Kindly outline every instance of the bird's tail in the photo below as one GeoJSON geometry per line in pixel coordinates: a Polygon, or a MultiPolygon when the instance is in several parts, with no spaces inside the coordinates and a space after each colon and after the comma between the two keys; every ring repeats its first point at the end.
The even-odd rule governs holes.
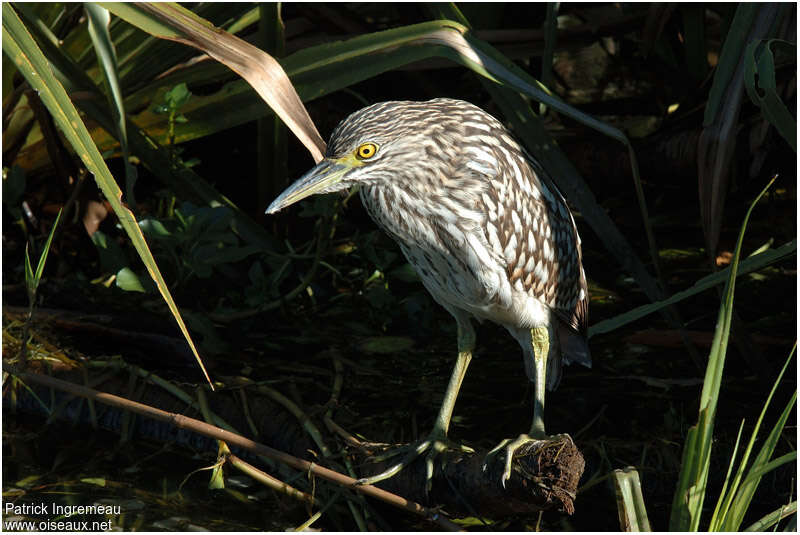
{"type": "Polygon", "coordinates": [[[560,324],[558,330],[559,343],[564,364],[567,365],[574,363],[582,364],[590,369],[592,366],[592,361],[587,339],[584,333],[577,332],[566,325],[560,324]]]}
{"type": "Polygon", "coordinates": [[[575,363],[581,364],[589,368],[592,366],[591,356],[586,337],[563,323],[559,323],[557,330],[557,341],[552,342],[548,358],[547,385],[548,390],[555,390],[558,386],[561,379],[563,366],[575,363]]]}

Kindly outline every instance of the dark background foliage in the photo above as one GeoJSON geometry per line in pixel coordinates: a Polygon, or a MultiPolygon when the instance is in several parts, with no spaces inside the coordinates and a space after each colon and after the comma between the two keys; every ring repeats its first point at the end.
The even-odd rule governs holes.
{"type": "MultiPolygon", "coordinates": [[[[212,376],[273,382],[309,414],[318,416],[330,395],[332,351],[345,362],[345,384],[335,419],[348,430],[373,440],[407,442],[424,434],[434,418],[455,356],[455,323],[429,298],[393,242],[373,226],[356,196],[314,198],[273,218],[262,215],[270,200],[314,163],[303,146],[263,109],[255,118],[206,133],[206,126],[253,104],[226,96],[237,76],[182,46],[170,44],[171,64],[148,78],[131,75],[164,57],[129,57],[123,91],[131,120],[160,119],[152,131],[177,169],[190,169],[266,231],[253,234],[230,207],[207,204],[170,186],[158,170],[137,159],[136,215],[212,376]]],[[[698,154],[709,91],[737,5],[561,4],[551,75],[541,73],[546,4],[518,3],[471,3],[458,5],[478,37],[490,43],[575,108],[624,130],[635,148],[668,296],[728,264],[745,211],[770,177],[780,176],[766,199],[755,209],[742,254],[791,242],[796,236],[796,154],[746,95],[741,106],[728,182],[718,194],[725,200],[717,246],[710,251],[701,218],[698,154]]],[[[53,246],[37,304],[72,319],[79,313],[107,316],[115,328],[132,335],[128,340],[42,323],[36,335],[76,361],[115,355],[180,384],[202,384],[202,375],[181,343],[155,349],[130,341],[154,334],[181,337],[109,206],[53,127],[41,103],[6,60],[4,64],[3,299],[4,334],[18,328],[18,307],[26,306],[23,261],[26,243],[40,248],[59,209],[68,209],[53,246]],[[15,124],[14,92],[27,96],[28,124],[15,124]]],[[[588,461],[574,517],[545,513],[540,527],[552,530],[618,530],[610,470],[630,465],[639,468],[653,528],[666,529],[686,428],[695,422],[704,369],[692,360],[675,327],[657,314],[592,339],[593,369],[566,369],[560,388],[548,396],[548,431],[571,433],[588,461]]],[[[96,473],[121,484],[114,492],[119,499],[131,497],[133,487],[150,509],[140,515],[142,526],[157,530],[158,507],[170,508],[210,529],[281,529],[304,522],[303,508],[266,496],[273,524],[232,490],[212,498],[199,475],[176,497],[156,505],[154,479],[169,493],[199,464],[178,447],[168,453],[154,445],[118,448],[101,432],[88,438],[78,430],[16,417],[4,419],[4,492],[34,471],[42,482],[57,486],[96,473]],[[54,452],[54,432],[66,445],[54,452]]],[[[796,269],[794,256],[740,279],[736,296],[737,321],[724,376],[709,486],[719,489],[741,419],[749,429],[796,336],[796,269]]],[[[478,327],[478,352],[459,397],[450,437],[485,449],[528,428],[531,399],[517,344],[500,327],[485,324],[478,327]]],[[[436,58],[383,73],[305,103],[324,139],[346,115],[372,102],[447,97],[466,99],[502,119],[503,112],[474,72],[436,58]]],[[[625,146],[551,110],[540,119],[649,270],[654,272],[625,146]]],[[[433,4],[323,4],[283,3],[284,39],[244,23],[238,33],[281,58],[317,45],[433,19],[433,4]]],[[[591,290],[590,325],[650,301],[580,213],[576,212],[591,290]]],[[[717,319],[719,293],[710,289],[677,305],[694,348],[705,359],[717,319]]],[[[76,36],[86,28],[82,8],[67,6],[58,18],[37,12],[83,68],[91,70],[94,59],[76,36]]],[[[793,491],[793,464],[766,476],[756,496],[751,521],[787,502],[793,491]]],[[[243,18],[252,4],[189,5],[223,28],[243,18]]],[[[779,63],[775,77],[794,117],[796,63],[779,63]]],[[[379,508],[377,528],[419,529],[415,519],[379,508]]],[[[333,510],[319,521],[325,529],[354,529],[345,509],[333,510]]],[[[111,140],[107,162],[123,188],[124,167],[111,140]]],[[[778,30],[786,40],[795,41],[794,10],[790,8],[778,30]]],[[[499,521],[492,529],[522,529],[534,526],[538,518],[499,521]]],[[[797,385],[791,372],[777,393],[780,408],[797,385]]],[[[796,449],[794,428],[786,430],[778,450],[796,449]]]]}

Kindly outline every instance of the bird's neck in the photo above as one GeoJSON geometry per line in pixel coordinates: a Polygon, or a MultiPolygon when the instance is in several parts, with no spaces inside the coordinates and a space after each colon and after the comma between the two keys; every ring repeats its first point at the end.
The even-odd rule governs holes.
{"type": "Polygon", "coordinates": [[[420,211],[424,206],[422,192],[416,191],[416,187],[407,187],[403,184],[399,185],[392,182],[383,182],[372,185],[361,185],[360,192],[362,202],[372,219],[391,237],[402,244],[412,244],[419,241],[421,232],[426,232],[420,226],[420,222],[428,221],[420,211]]]}

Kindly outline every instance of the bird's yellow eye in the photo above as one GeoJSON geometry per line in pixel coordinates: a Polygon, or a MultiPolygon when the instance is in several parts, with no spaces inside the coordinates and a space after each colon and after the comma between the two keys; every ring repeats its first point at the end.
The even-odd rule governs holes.
{"type": "Polygon", "coordinates": [[[378,149],[377,145],[373,143],[364,143],[357,148],[356,152],[356,156],[360,159],[368,159],[373,157],[376,153],[378,149]]]}

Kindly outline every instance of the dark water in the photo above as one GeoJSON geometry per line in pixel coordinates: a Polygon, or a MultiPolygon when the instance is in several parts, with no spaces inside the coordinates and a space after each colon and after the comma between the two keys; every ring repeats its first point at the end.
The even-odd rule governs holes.
{"type": "MultiPolygon", "coordinates": [[[[121,444],[119,435],[63,423],[47,424],[42,417],[20,412],[16,415],[4,408],[3,490],[6,504],[47,507],[49,514],[4,514],[4,520],[86,522],[97,529],[100,521],[120,530],[283,530],[300,526],[310,515],[304,506],[264,488],[232,470],[225,490],[208,490],[210,471],[192,472],[215,463],[214,445],[198,452],[185,445],[136,440],[121,444]],[[111,513],[64,517],[52,514],[55,506],[112,505],[111,513]]],[[[548,433],[570,432],[587,461],[574,517],[551,513],[496,522],[491,529],[533,529],[538,521],[542,530],[619,530],[611,480],[602,478],[614,469],[630,465],[638,467],[653,529],[666,529],[685,431],[695,421],[701,377],[681,348],[661,349],[623,342],[630,330],[593,342],[594,366],[591,370],[579,367],[566,368],[561,387],[546,398],[548,433]]],[[[344,385],[334,419],[352,433],[378,441],[407,442],[426,433],[435,417],[453,362],[453,337],[440,336],[420,341],[410,337],[384,340],[389,349],[397,344],[407,348],[400,353],[361,352],[381,347],[379,338],[361,338],[358,343],[340,343],[344,385]]],[[[450,433],[451,438],[477,448],[490,448],[502,439],[527,431],[530,424],[532,392],[526,380],[519,346],[501,329],[486,324],[478,328],[478,350],[460,392],[450,433]]],[[[277,378],[277,388],[305,408],[322,430],[318,412],[329,398],[334,375],[330,352],[316,344],[297,347],[297,356],[245,359],[253,365],[252,376],[277,378]]],[[[724,381],[710,481],[713,497],[720,483],[741,417],[753,423],[761,404],[755,377],[745,374],[724,381]]],[[[753,507],[753,519],[775,508],[787,496],[793,467],[765,477],[753,507]]],[[[372,529],[433,529],[419,519],[381,505],[369,506],[372,529]]],[[[330,509],[312,526],[328,530],[357,529],[341,501],[330,509]]],[[[451,330],[446,315],[440,316],[442,331],[451,330]]],[[[302,475],[293,484],[303,488],[306,479],[302,475]]],[[[487,529],[486,525],[470,523],[470,529],[487,529]]],[[[783,389],[775,403],[786,403],[783,389]]],[[[43,530],[56,525],[36,524],[43,530]]]]}

